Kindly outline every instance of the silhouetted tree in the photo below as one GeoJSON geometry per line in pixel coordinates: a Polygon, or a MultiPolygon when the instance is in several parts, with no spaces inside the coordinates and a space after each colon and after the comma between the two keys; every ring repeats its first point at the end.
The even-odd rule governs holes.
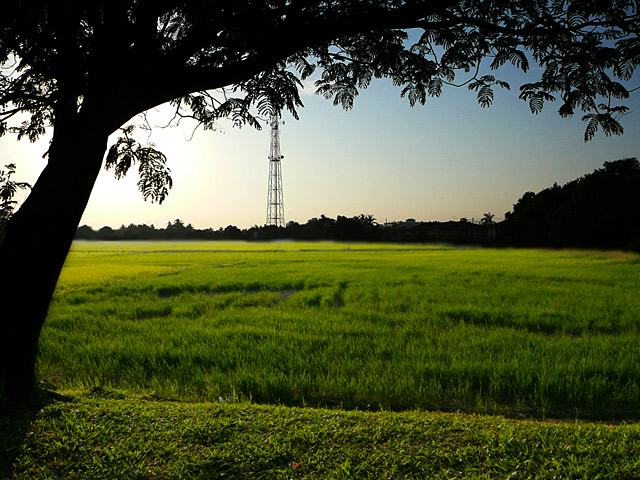
{"type": "Polygon", "coordinates": [[[162,202],[172,184],[163,153],[134,141],[129,119],[164,102],[171,102],[179,115],[188,115],[210,129],[219,118],[231,117],[237,125],[259,125],[255,115],[267,115],[287,109],[296,117],[301,81],[319,69],[318,93],[349,109],[360,89],[368,86],[373,78],[389,77],[411,104],[424,103],[428,96],[439,96],[446,85],[466,84],[483,107],[492,104],[494,87],[507,87],[507,83],[477,68],[485,57],[493,70],[508,62],[527,72],[532,59],[543,68],[530,70],[539,75],[520,87],[520,95],[536,114],[555,95],[562,100],[559,113],[565,117],[583,109],[587,140],[600,128],[607,134],[623,133],[617,120],[626,108],[611,101],[627,97],[628,91],[615,79],[630,80],[638,61],[638,17],[635,3],[624,1],[597,2],[581,0],[563,2],[498,0],[388,0],[254,0],[215,1],[139,0],[64,2],[45,0],[16,0],[3,3],[0,27],[0,132],[34,140],[52,127],[47,164],[26,201],[8,223],[0,250],[0,264],[13,274],[0,280],[3,314],[0,326],[0,396],[17,401],[29,393],[34,385],[34,367],[38,338],[59,274],[104,159],[117,176],[124,175],[137,164],[140,190],[147,200],[162,202]],[[29,285],[29,303],[18,303],[13,285],[29,285]],[[42,243],[35,232],[40,229],[57,233],[42,243]],[[117,131],[121,133],[114,146],[107,148],[108,136],[117,131]],[[421,29],[421,35],[410,41],[405,29],[421,29]],[[224,96],[213,91],[231,86],[224,96]]]}
{"type": "Polygon", "coordinates": [[[97,232],[94,231],[90,226],[86,225],[82,225],[77,230],[75,238],[81,240],[93,240],[97,238],[97,232]]]}
{"type": "Polygon", "coordinates": [[[370,214],[361,214],[356,217],[353,218],[355,218],[363,225],[374,225],[376,224],[376,220],[374,216],[370,214]]]}
{"type": "Polygon", "coordinates": [[[634,157],[611,162],[605,162],[604,167],[562,186],[556,184],[536,194],[529,192],[525,193],[514,206],[513,211],[508,213],[503,227],[502,242],[519,245],[536,246],[600,248],[627,248],[640,249],[640,163],[634,157]]]}
{"type": "Polygon", "coordinates": [[[108,226],[103,226],[103,227],[99,229],[98,234],[99,235],[101,239],[108,240],[116,240],[117,238],[116,231],[115,233],[114,229],[108,226]]]}
{"type": "Polygon", "coordinates": [[[229,240],[239,240],[244,238],[243,234],[241,230],[235,226],[231,225],[228,225],[224,230],[223,238],[229,240]]]}
{"type": "Polygon", "coordinates": [[[348,218],[344,216],[337,216],[335,226],[334,234],[336,240],[365,240],[365,235],[363,225],[357,217],[348,218]]]}
{"type": "Polygon", "coordinates": [[[334,237],[336,220],[328,217],[323,214],[318,218],[312,218],[308,220],[304,226],[304,237],[302,238],[309,239],[321,240],[324,239],[333,239],[334,237]]]}
{"type": "Polygon", "coordinates": [[[490,212],[486,212],[483,216],[481,220],[481,224],[484,225],[491,225],[495,223],[494,220],[495,216],[494,214],[490,212]]]}

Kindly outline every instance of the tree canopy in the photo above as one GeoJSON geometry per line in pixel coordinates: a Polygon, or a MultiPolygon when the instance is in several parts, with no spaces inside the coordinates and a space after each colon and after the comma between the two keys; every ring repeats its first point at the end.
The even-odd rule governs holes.
{"type": "MultiPolygon", "coordinates": [[[[298,92],[301,82],[319,69],[318,93],[349,109],[360,91],[375,78],[390,78],[412,105],[440,95],[446,86],[464,86],[475,92],[481,107],[492,104],[494,88],[511,88],[490,71],[509,63],[526,72],[535,64],[541,67],[529,82],[519,86],[519,97],[528,102],[532,112],[539,113],[546,102],[558,101],[558,114],[569,116],[580,110],[586,123],[585,140],[590,140],[600,127],[606,135],[623,133],[619,119],[627,110],[623,103],[640,56],[638,8],[637,1],[557,0],[426,1],[422,0],[280,0],[222,1],[128,0],[62,3],[43,0],[19,0],[4,7],[0,25],[0,135],[10,132],[35,141],[48,127],[65,121],[60,102],[77,114],[91,102],[119,108],[105,118],[90,118],[114,132],[135,115],[162,103],[173,102],[177,115],[193,117],[209,129],[221,117],[231,117],[237,125],[251,124],[259,128],[258,117],[288,109],[294,116],[302,103],[298,92]],[[419,35],[410,41],[406,30],[415,28],[419,35]]],[[[120,158],[127,163],[132,157],[124,154],[120,158]]]]}
{"type": "Polygon", "coordinates": [[[507,244],[552,247],[570,247],[620,249],[640,250],[640,162],[635,158],[628,158],[604,163],[604,167],[561,186],[556,184],[537,193],[527,192],[514,205],[513,212],[507,212],[502,241],[507,244]]]}

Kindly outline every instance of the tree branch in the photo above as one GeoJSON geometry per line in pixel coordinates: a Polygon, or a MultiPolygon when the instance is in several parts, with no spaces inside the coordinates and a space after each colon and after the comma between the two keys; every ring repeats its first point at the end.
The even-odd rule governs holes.
{"type": "Polygon", "coordinates": [[[161,57],[157,58],[154,65],[147,65],[147,72],[140,72],[147,81],[131,95],[130,101],[146,96],[137,108],[131,110],[143,111],[154,106],[191,93],[229,86],[256,75],[261,72],[303,50],[325,44],[333,39],[380,29],[398,29],[415,26],[416,15],[423,18],[439,13],[452,6],[458,4],[461,0],[442,0],[430,3],[430,9],[421,2],[408,3],[395,9],[374,6],[367,12],[357,11],[350,15],[320,17],[299,15],[294,21],[286,19],[272,31],[248,36],[244,43],[246,52],[239,61],[221,66],[208,65],[198,66],[185,66],[173,70],[163,78],[163,85],[149,89],[149,81],[157,75],[165,60],[161,57]]]}

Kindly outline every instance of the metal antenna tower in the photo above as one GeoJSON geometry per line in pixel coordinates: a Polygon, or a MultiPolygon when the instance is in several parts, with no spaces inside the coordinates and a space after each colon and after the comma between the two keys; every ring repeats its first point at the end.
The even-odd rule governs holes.
{"type": "Polygon", "coordinates": [[[285,157],[281,155],[280,149],[279,122],[278,115],[272,114],[270,120],[270,127],[271,131],[270,136],[269,173],[266,224],[268,226],[285,227],[284,212],[284,206],[282,182],[281,160],[285,157]]]}

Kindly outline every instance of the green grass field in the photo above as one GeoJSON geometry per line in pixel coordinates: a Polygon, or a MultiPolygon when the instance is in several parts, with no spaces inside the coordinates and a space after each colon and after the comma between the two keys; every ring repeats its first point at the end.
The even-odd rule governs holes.
{"type": "Polygon", "coordinates": [[[565,252],[319,243],[210,243],[76,243],[65,269],[41,340],[40,375],[62,388],[100,385],[139,391],[153,391],[162,396],[193,401],[214,401],[231,398],[261,403],[392,410],[421,409],[579,418],[634,418],[640,414],[640,266],[638,256],[618,253],[565,252]]]}
{"type": "Polygon", "coordinates": [[[487,479],[637,479],[640,471],[640,424],[615,426],[589,423],[556,423],[507,419],[500,417],[450,413],[412,412],[370,412],[267,406],[244,403],[182,403],[161,401],[108,389],[96,388],[75,394],[73,403],[57,403],[43,408],[28,424],[0,425],[0,445],[3,440],[13,448],[0,450],[0,478],[4,478],[1,461],[5,460],[13,468],[6,478],[40,480],[182,479],[187,480],[302,479],[413,479],[418,480],[487,479]],[[25,438],[14,439],[15,431],[27,431],[25,438]]]}
{"type": "Polygon", "coordinates": [[[640,255],[616,252],[469,249],[434,246],[318,243],[81,243],[75,243],[65,267],[42,336],[38,368],[40,377],[74,398],[72,402],[43,405],[34,417],[0,424],[5,446],[0,478],[176,478],[585,478],[640,479],[640,396],[640,255]]]}

